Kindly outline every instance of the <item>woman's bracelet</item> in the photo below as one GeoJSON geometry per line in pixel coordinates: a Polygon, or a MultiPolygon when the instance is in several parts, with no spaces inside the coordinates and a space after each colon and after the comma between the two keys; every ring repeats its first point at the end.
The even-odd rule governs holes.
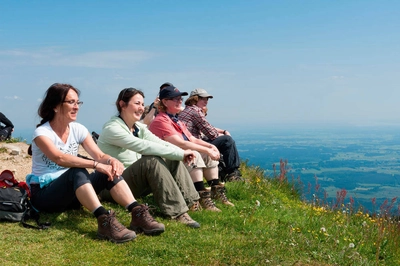
{"type": "Polygon", "coordinates": [[[96,168],[99,163],[99,162],[94,161],[93,165],[93,169],[97,169],[96,168]]]}
{"type": "Polygon", "coordinates": [[[110,165],[111,163],[111,159],[115,159],[112,157],[111,157],[107,159],[107,165],[110,165]]]}

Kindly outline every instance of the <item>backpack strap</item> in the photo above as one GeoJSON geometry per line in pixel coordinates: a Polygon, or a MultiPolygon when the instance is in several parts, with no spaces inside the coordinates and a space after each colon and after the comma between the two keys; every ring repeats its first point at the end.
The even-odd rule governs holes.
{"type": "Polygon", "coordinates": [[[31,200],[28,200],[27,209],[24,213],[21,220],[21,224],[26,228],[41,230],[43,230],[48,229],[51,225],[51,223],[49,222],[45,222],[43,223],[39,222],[39,220],[40,216],[38,211],[33,207],[30,201],[31,200]],[[37,226],[29,224],[26,222],[29,220],[31,219],[35,220],[37,226]]]}

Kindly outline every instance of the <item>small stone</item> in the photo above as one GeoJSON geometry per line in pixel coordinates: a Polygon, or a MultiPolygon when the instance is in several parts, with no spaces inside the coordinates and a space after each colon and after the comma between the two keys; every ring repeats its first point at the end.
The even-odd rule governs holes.
{"type": "Polygon", "coordinates": [[[11,152],[12,155],[19,155],[21,152],[21,150],[19,149],[13,149],[11,152]]]}

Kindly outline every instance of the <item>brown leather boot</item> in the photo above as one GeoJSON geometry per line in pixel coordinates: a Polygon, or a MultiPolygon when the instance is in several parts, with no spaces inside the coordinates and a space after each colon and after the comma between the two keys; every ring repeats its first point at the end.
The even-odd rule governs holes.
{"type": "Polygon", "coordinates": [[[144,232],[144,234],[149,235],[158,235],[164,232],[165,228],[164,224],[160,223],[159,223],[153,218],[149,212],[149,208],[146,204],[142,204],[132,209],[132,218],[130,226],[131,229],[137,232],[144,232]]]}
{"type": "Polygon", "coordinates": [[[200,224],[191,218],[188,213],[184,213],[179,216],[175,218],[176,221],[186,225],[189,227],[194,228],[200,228],[200,224]]]}
{"type": "Polygon", "coordinates": [[[202,208],[199,201],[195,201],[190,207],[188,206],[189,207],[189,211],[194,212],[201,211],[202,209],[202,208]]]}
{"type": "Polygon", "coordinates": [[[212,211],[217,212],[221,212],[221,210],[217,208],[211,198],[211,192],[206,190],[202,191],[199,191],[200,198],[199,202],[203,209],[212,211]]]}
{"type": "Polygon", "coordinates": [[[107,239],[115,243],[121,243],[126,242],[132,240],[136,238],[135,232],[128,229],[124,226],[116,219],[114,211],[110,210],[108,214],[103,214],[97,218],[98,224],[98,230],[97,234],[99,239],[107,239]]]}
{"type": "Polygon", "coordinates": [[[221,201],[224,204],[230,206],[234,206],[234,204],[230,202],[227,198],[225,193],[226,191],[224,184],[220,183],[222,184],[216,185],[211,187],[211,197],[212,199],[221,201]]]}

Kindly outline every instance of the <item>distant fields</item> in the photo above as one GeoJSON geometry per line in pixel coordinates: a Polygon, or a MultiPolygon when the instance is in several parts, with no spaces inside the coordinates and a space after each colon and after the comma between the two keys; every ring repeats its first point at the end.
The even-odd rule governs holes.
{"type": "Polygon", "coordinates": [[[391,200],[400,195],[400,128],[390,127],[351,127],[346,128],[324,129],[266,129],[261,132],[246,133],[235,132],[234,135],[242,160],[248,160],[250,164],[257,165],[265,169],[267,175],[273,176],[272,164],[276,164],[279,171],[279,159],[288,160],[289,171],[293,178],[300,178],[303,185],[303,194],[305,198],[311,199],[315,193],[322,200],[326,191],[326,201],[331,202],[335,200],[337,191],[344,189],[348,192],[346,202],[349,202],[350,195],[355,200],[355,204],[359,204],[371,211],[377,210],[385,199],[391,200]],[[372,198],[376,198],[376,205],[372,203],[372,198]],[[317,184],[321,185],[319,190],[317,184]]]}

